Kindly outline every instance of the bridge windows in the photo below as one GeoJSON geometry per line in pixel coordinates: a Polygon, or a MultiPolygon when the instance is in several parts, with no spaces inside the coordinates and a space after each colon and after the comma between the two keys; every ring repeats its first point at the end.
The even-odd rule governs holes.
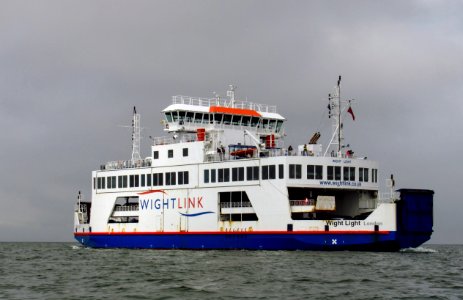
{"type": "Polygon", "coordinates": [[[195,113],[194,120],[195,123],[202,123],[203,114],[201,113],[195,113]]]}
{"type": "Polygon", "coordinates": [[[232,124],[231,123],[232,117],[231,115],[225,114],[223,118],[223,124],[228,125],[232,124]]]}
{"type": "Polygon", "coordinates": [[[264,129],[268,129],[268,124],[269,120],[267,119],[262,119],[262,126],[264,129]]]}
{"type": "Polygon", "coordinates": [[[276,128],[276,122],[278,121],[274,120],[269,120],[269,130],[275,130],[276,128]]]}
{"type": "Polygon", "coordinates": [[[172,114],[171,112],[166,112],[165,115],[167,122],[169,122],[169,123],[173,121],[172,114]]]}
{"type": "Polygon", "coordinates": [[[216,124],[218,124],[222,123],[223,115],[224,114],[214,114],[214,120],[216,124]]]}
{"type": "Polygon", "coordinates": [[[251,117],[249,116],[243,116],[242,119],[242,125],[245,126],[250,126],[251,122],[251,117]]]}
{"type": "Polygon", "coordinates": [[[188,155],[188,148],[183,148],[182,153],[183,153],[183,157],[187,157],[188,155]]]}
{"type": "Polygon", "coordinates": [[[173,111],[169,112],[165,112],[165,120],[169,123],[178,123],[178,125],[199,124],[210,124],[227,125],[259,128],[277,133],[281,132],[284,120],[272,119],[255,116],[231,113],[211,113],[188,111],[173,111]]]}
{"type": "Polygon", "coordinates": [[[185,117],[185,121],[186,123],[190,123],[193,122],[194,118],[194,112],[186,112],[185,117]]]}
{"type": "Polygon", "coordinates": [[[172,121],[174,122],[178,122],[179,120],[178,113],[179,112],[176,111],[172,112],[172,121]]]}
{"type": "Polygon", "coordinates": [[[159,159],[159,151],[153,151],[153,159],[159,159]]]}
{"type": "Polygon", "coordinates": [[[279,179],[283,179],[284,177],[284,166],[283,164],[279,164],[279,179]]]}
{"type": "Polygon", "coordinates": [[[276,127],[276,131],[277,133],[280,132],[281,128],[282,128],[283,122],[282,120],[278,120],[277,123],[276,127]]]}
{"type": "Polygon", "coordinates": [[[173,158],[173,149],[169,149],[168,152],[168,158],[173,158]]]}
{"type": "Polygon", "coordinates": [[[239,126],[241,125],[241,121],[242,117],[241,115],[234,115],[232,118],[232,125],[239,126]]]}
{"type": "Polygon", "coordinates": [[[204,113],[203,122],[203,123],[210,124],[208,123],[212,124],[213,122],[212,114],[204,113]]]}
{"type": "Polygon", "coordinates": [[[185,121],[186,112],[184,111],[179,111],[178,114],[178,121],[180,125],[183,125],[185,121]]]}

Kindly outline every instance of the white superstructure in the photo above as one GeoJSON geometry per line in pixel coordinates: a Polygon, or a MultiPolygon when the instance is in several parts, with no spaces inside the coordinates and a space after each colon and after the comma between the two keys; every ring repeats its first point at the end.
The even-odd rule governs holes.
{"type": "MultiPolygon", "coordinates": [[[[276,107],[234,99],[234,90],[229,90],[229,99],[174,96],[172,104],[163,110],[165,130],[170,136],[153,139],[150,156],[139,160],[140,119],[134,108],[133,156],[130,161],[109,162],[99,170],[93,172],[92,213],[88,227],[95,231],[182,231],[287,230],[288,223],[294,230],[323,230],[327,219],[339,220],[347,217],[364,219],[378,206],[377,162],[344,154],[340,145],[335,152],[324,151],[321,144],[303,144],[290,151],[282,142],[285,119],[278,113],[276,107]],[[178,213],[189,214],[200,210],[214,212],[199,218],[189,218],[178,213]],[[164,191],[148,197],[139,194],[147,191],[156,189],[164,191]],[[151,207],[151,200],[162,199],[160,208],[151,207]],[[182,207],[182,201],[191,201],[197,205],[182,207]],[[324,209],[317,209],[317,203],[326,202],[324,209]],[[144,206],[147,199],[149,208],[144,206]]],[[[335,118],[332,143],[336,147],[341,140],[339,127],[340,107],[331,103],[335,118]]],[[[76,228],[84,227],[76,222],[76,228]]],[[[393,230],[388,223],[387,230],[393,230]]]]}

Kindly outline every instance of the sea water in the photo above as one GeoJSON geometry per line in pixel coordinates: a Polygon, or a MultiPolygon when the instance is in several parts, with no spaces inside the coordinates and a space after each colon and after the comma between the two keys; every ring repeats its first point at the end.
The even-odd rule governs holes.
{"type": "Polygon", "coordinates": [[[463,245],[427,245],[423,247],[392,253],[366,252],[266,251],[220,251],[89,249],[74,243],[0,243],[0,299],[398,299],[463,299],[463,245]]]}

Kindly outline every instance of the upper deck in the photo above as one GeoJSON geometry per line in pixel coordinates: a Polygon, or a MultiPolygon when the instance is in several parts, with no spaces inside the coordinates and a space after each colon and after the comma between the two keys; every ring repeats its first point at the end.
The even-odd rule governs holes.
{"type": "Polygon", "coordinates": [[[208,127],[221,127],[222,125],[233,126],[244,126],[268,131],[271,130],[280,131],[285,118],[278,114],[276,106],[255,103],[253,102],[239,100],[215,98],[205,98],[185,96],[174,96],[170,105],[162,111],[165,117],[166,130],[171,132],[176,131],[193,131],[200,126],[208,125],[208,127]]]}
{"type": "Polygon", "coordinates": [[[185,105],[202,107],[207,108],[218,106],[225,107],[242,109],[251,110],[261,113],[277,113],[277,107],[272,105],[260,104],[252,102],[240,100],[234,100],[218,98],[206,98],[178,95],[172,97],[172,105],[178,104],[185,105]]]}

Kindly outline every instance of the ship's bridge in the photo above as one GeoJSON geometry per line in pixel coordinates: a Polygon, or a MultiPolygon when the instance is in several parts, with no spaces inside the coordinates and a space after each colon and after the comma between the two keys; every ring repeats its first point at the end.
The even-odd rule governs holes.
{"type": "Polygon", "coordinates": [[[272,106],[245,101],[231,99],[209,98],[204,98],[184,96],[173,96],[173,103],[163,110],[165,131],[172,132],[196,132],[198,128],[215,129],[224,129],[249,130],[259,135],[273,134],[278,137],[283,135],[283,124],[286,119],[276,112],[276,106],[272,106]]]}

